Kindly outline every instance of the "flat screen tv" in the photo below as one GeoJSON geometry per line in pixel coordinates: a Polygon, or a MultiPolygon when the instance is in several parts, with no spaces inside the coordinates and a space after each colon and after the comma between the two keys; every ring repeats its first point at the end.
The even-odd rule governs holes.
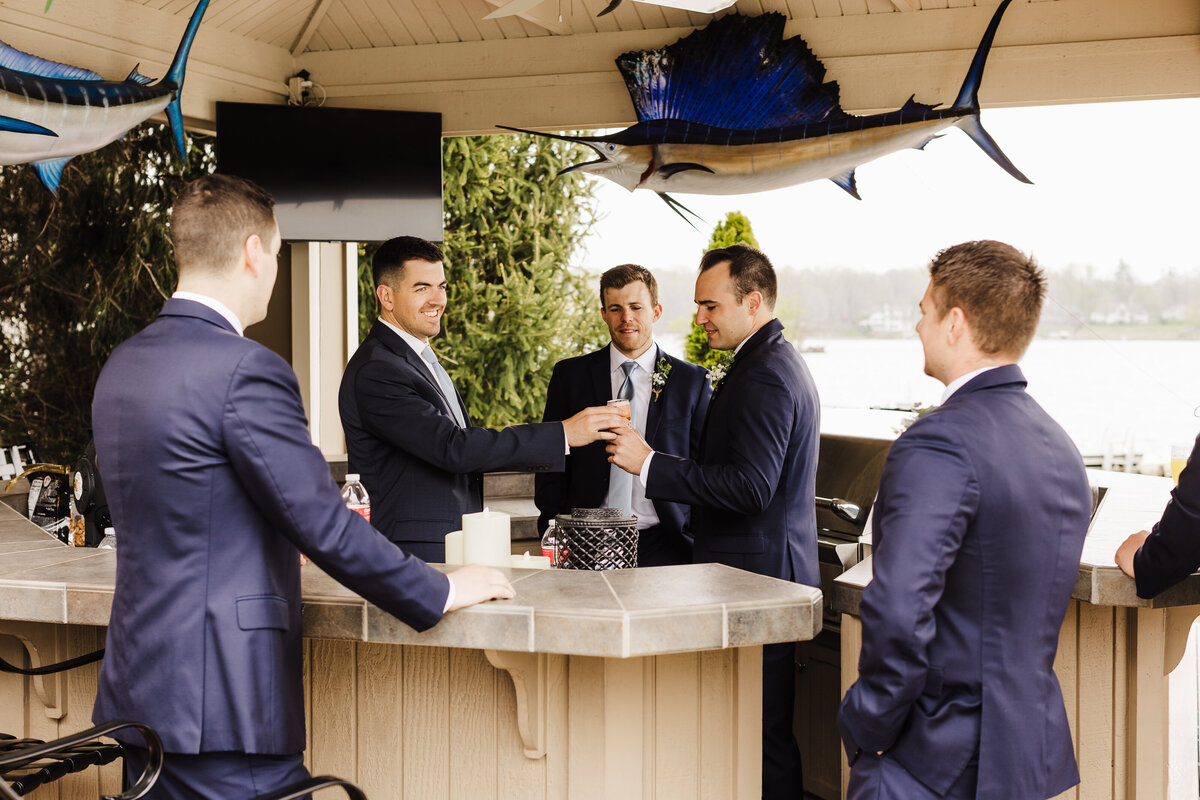
{"type": "Polygon", "coordinates": [[[296,241],[381,241],[400,235],[412,235],[439,242],[443,239],[441,148],[441,115],[436,113],[218,102],[216,106],[217,171],[251,179],[274,195],[282,239],[296,241]]]}

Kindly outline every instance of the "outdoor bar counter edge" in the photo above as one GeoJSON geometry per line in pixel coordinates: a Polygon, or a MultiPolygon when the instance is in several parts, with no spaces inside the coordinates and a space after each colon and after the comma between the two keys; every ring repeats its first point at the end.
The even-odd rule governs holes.
{"type": "MultiPolygon", "coordinates": [[[[493,797],[502,798],[754,798],[760,792],[761,644],[809,640],[821,629],[821,591],[712,564],[601,572],[510,569],[517,598],[454,611],[429,632],[417,633],[308,564],[302,574],[307,763],[312,772],[353,779],[373,798],[493,797]]],[[[0,505],[0,655],[11,662],[51,663],[101,647],[111,605],[116,555],[113,551],[66,547],[8,508],[0,505]]],[[[0,675],[0,732],[50,739],[88,726],[99,667],[93,665],[42,679],[0,675]]],[[[120,790],[116,767],[104,767],[96,789],[120,790]]]]}

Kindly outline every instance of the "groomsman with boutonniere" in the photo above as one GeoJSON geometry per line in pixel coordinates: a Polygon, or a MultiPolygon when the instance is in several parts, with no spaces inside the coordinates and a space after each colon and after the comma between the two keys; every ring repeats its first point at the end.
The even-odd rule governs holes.
{"type": "MultiPolygon", "coordinates": [[[[653,325],[661,317],[657,282],[649,269],[628,263],[608,270],[600,278],[601,315],[611,333],[611,344],[600,350],[556,363],[550,380],[543,422],[563,421],[584,408],[602,405],[610,399],[629,398],[633,427],[659,450],[684,457],[694,456],[708,407],[710,390],[704,369],[665,353],[653,340],[653,325]]],[[[563,473],[537,475],[535,500],[539,509],[541,530],[558,514],[569,514],[572,508],[619,507],[637,517],[639,533],[638,566],[655,566],[692,563],[691,542],[686,530],[689,508],[685,503],[647,500],[644,488],[629,473],[609,463],[603,441],[571,450],[563,473]]]]}
{"type": "MultiPolygon", "coordinates": [[[[653,448],[634,431],[617,429],[617,438],[607,446],[612,462],[633,474],[650,499],[691,504],[695,562],[721,563],[764,575],[814,586],[819,585],[815,508],[815,480],[819,439],[819,400],[811,375],[774,314],[777,286],[776,272],[765,255],[753,247],[738,244],[704,254],[696,284],[697,323],[706,329],[710,348],[734,351],[733,363],[719,376],[714,376],[715,389],[697,452],[689,458],[653,448]]],[[[794,643],[780,643],[763,647],[763,798],[795,798],[803,794],[800,756],[792,730],[794,695],[794,643]]]]}

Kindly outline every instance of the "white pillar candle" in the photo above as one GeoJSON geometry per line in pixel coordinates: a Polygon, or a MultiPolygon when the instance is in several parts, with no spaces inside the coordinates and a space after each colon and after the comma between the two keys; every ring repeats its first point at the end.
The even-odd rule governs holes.
{"type": "Polygon", "coordinates": [[[463,533],[461,530],[448,533],[445,537],[445,559],[444,563],[458,565],[464,563],[463,558],[464,553],[463,538],[463,533]]]}
{"type": "Polygon", "coordinates": [[[491,566],[509,566],[511,562],[510,521],[509,515],[486,508],[481,512],[463,515],[463,553],[464,563],[479,563],[491,566]]]}
{"type": "Polygon", "coordinates": [[[550,557],[540,555],[534,556],[527,551],[522,555],[511,555],[511,565],[513,568],[536,569],[546,569],[551,567],[550,557]]]}

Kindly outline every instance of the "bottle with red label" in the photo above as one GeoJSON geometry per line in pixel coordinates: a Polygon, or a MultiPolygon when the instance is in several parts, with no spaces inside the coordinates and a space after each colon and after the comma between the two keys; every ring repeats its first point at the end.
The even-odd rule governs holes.
{"type": "Polygon", "coordinates": [[[541,543],[542,556],[549,557],[551,567],[558,567],[560,563],[560,543],[558,538],[557,525],[556,520],[551,519],[542,538],[541,543]]]}
{"type": "Polygon", "coordinates": [[[346,480],[342,490],[342,497],[347,507],[364,517],[369,523],[371,518],[369,495],[360,480],[360,474],[350,473],[346,475],[346,480]]]}

